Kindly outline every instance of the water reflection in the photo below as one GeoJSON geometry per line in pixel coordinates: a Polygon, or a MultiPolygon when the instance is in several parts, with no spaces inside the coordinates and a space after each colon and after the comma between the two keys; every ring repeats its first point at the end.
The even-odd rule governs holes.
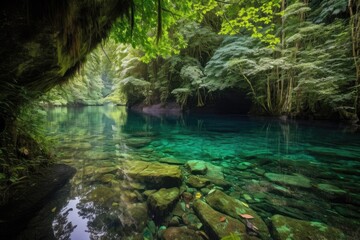
{"type": "MultiPolygon", "coordinates": [[[[220,188],[233,197],[247,203],[264,219],[268,219],[277,214],[309,221],[316,220],[346,230],[351,236],[359,226],[360,214],[356,207],[359,203],[360,157],[360,134],[344,132],[334,126],[314,127],[295,122],[283,122],[275,120],[262,120],[245,117],[225,116],[221,117],[209,116],[183,116],[175,118],[156,117],[127,112],[124,107],[110,106],[106,107],[62,108],[51,109],[48,114],[49,136],[56,138],[59,160],[73,166],[79,170],[71,182],[71,190],[67,205],[58,211],[53,226],[54,232],[59,239],[123,239],[137,236],[141,239],[147,236],[156,238],[161,226],[154,226],[153,218],[154,212],[149,207],[148,197],[156,190],[156,185],[146,184],[132,175],[126,174],[134,167],[139,167],[131,164],[139,161],[150,162],[154,165],[159,162],[180,167],[187,178],[190,174],[184,166],[187,161],[195,159],[205,161],[215,168],[221,169],[221,175],[230,185],[220,181],[198,188],[185,185],[185,190],[195,196],[197,192],[204,196],[213,188],[220,188]]],[[[181,198],[178,203],[185,203],[179,207],[188,211],[184,221],[180,214],[181,224],[185,224],[186,219],[194,214],[188,200],[181,198]]],[[[162,224],[167,225],[170,220],[164,218],[162,224]]]]}
{"type": "Polygon", "coordinates": [[[54,236],[55,234],[56,239],[90,239],[90,235],[87,231],[87,225],[88,219],[81,217],[78,210],[77,206],[80,202],[78,196],[74,199],[69,201],[66,207],[65,207],[58,213],[53,222],[54,236]]]}

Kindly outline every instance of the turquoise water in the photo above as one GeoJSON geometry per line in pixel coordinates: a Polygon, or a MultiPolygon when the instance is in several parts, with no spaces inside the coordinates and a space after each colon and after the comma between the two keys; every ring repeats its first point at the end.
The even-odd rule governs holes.
{"type": "MultiPolygon", "coordinates": [[[[291,122],[283,122],[272,119],[251,118],[243,116],[188,115],[180,117],[156,117],[129,112],[124,107],[108,106],[107,107],[53,108],[48,111],[48,133],[54,140],[59,161],[74,166],[78,172],[71,181],[69,196],[61,209],[53,209],[55,216],[53,227],[55,235],[58,239],[143,239],[157,239],[157,231],[170,223],[166,216],[154,225],[153,214],[146,206],[146,198],[144,193],[147,189],[142,186],[130,186],[124,182],[120,167],[123,161],[134,160],[157,162],[179,166],[187,177],[185,165],[188,160],[202,160],[220,168],[225,180],[230,183],[232,187],[222,189],[228,195],[245,203],[253,209],[271,229],[270,217],[277,214],[307,221],[318,221],[342,230],[349,239],[355,239],[359,236],[360,218],[360,134],[353,132],[351,128],[342,127],[327,123],[291,122]],[[135,214],[126,210],[134,206],[140,206],[135,214]],[[139,214],[144,221],[140,225],[136,220],[139,214]],[[294,177],[291,181],[286,176],[294,177]]],[[[184,184],[183,189],[188,192],[206,195],[209,189],[215,185],[194,189],[184,184]]],[[[187,224],[180,220],[180,226],[187,224]]]]}

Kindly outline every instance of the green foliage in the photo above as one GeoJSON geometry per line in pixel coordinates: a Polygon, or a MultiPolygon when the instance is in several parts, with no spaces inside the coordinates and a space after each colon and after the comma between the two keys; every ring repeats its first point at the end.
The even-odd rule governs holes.
{"type": "Polygon", "coordinates": [[[245,1],[241,0],[241,1],[236,0],[222,1],[209,0],[207,1],[195,4],[195,9],[203,14],[213,11],[215,11],[216,15],[223,19],[220,34],[233,35],[244,33],[244,31],[250,34],[254,38],[258,39],[272,47],[279,43],[279,39],[275,34],[275,29],[276,25],[274,24],[277,17],[281,15],[280,10],[280,6],[281,0],[264,1],[258,0],[245,1]]]}
{"type": "Polygon", "coordinates": [[[336,16],[346,12],[348,4],[348,0],[331,0],[323,1],[317,0],[315,1],[311,1],[311,6],[314,10],[311,14],[311,19],[312,17],[316,24],[317,23],[329,22],[334,20],[336,16]]]}
{"type": "Polygon", "coordinates": [[[135,25],[132,27],[129,22],[124,21],[120,19],[114,26],[112,32],[112,38],[121,43],[129,43],[135,48],[141,49],[145,54],[142,58],[143,62],[147,62],[159,56],[168,57],[173,54],[178,54],[181,48],[185,48],[186,44],[184,38],[177,29],[182,25],[182,21],[190,17],[191,7],[191,1],[183,1],[177,2],[167,0],[155,1],[134,0],[135,10],[135,25]],[[161,41],[157,41],[160,34],[161,36],[161,41]],[[159,16],[161,16],[161,20],[159,23],[159,16]]]}
{"type": "Polygon", "coordinates": [[[307,12],[311,9],[301,3],[296,3],[286,8],[283,15],[282,38],[282,44],[272,50],[248,37],[227,37],[207,64],[205,70],[205,86],[211,91],[222,90],[226,88],[242,88],[250,94],[255,104],[259,105],[267,114],[300,114],[304,111],[314,115],[324,109],[327,113],[348,111],[352,110],[352,101],[355,91],[351,87],[354,79],[352,75],[353,67],[351,63],[349,35],[343,22],[337,21],[330,25],[322,25],[304,21],[299,21],[299,14],[307,12]]]}
{"type": "Polygon", "coordinates": [[[51,150],[52,142],[46,135],[45,127],[46,113],[39,103],[34,101],[26,105],[22,105],[12,122],[7,122],[6,130],[0,134],[0,204],[6,202],[10,186],[14,185],[26,180],[29,176],[40,169],[40,168],[49,164],[54,160],[51,155],[51,150]]]}
{"type": "Polygon", "coordinates": [[[185,1],[173,4],[168,1],[140,1],[135,1],[135,20],[136,24],[133,29],[127,22],[121,20],[115,24],[112,36],[116,41],[109,40],[104,47],[106,55],[100,48],[90,56],[84,70],[76,78],[74,87],[66,91],[71,93],[68,102],[89,103],[101,103],[109,101],[131,105],[142,102],[146,104],[163,103],[175,100],[184,107],[189,103],[189,99],[196,100],[198,106],[203,106],[209,94],[231,88],[238,88],[246,91],[253,102],[264,113],[275,115],[286,114],[296,115],[307,114],[316,114],[320,112],[336,113],[344,116],[355,111],[354,100],[357,90],[354,86],[354,65],[351,61],[351,41],[345,22],[332,20],[329,24],[320,23],[330,16],[338,16],[346,5],[344,1],[314,1],[309,5],[300,1],[228,1],[185,1]],[[158,20],[160,14],[162,19],[161,32],[158,20]],[[162,33],[163,38],[158,42],[158,33],[162,33]],[[120,42],[133,44],[132,46],[116,43],[120,42]],[[318,19],[313,17],[315,12],[319,13],[318,19]],[[317,6],[314,12],[309,6],[317,6]],[[192,7],[197,11],[189,11],[192,7]]]}

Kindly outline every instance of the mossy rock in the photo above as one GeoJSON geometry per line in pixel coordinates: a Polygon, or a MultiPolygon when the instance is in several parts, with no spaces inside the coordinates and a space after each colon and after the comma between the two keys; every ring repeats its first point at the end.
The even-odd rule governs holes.
{"type": "Polygon", "coordinates": [[[248,214],[254,217],[252,219],[248,220],[257,227],[260,235],[265,238],[270,236],[267,226],[260,216],[252,209],[245,203],[234,198],[230,196],[219,190],[215,190],[208,194],[205,198],[207,202],[210,206],[218,211],[237,219],[244,224],[246,223],[246,220],[241,217],[240,214],[248,214]]]}
{"type": "Polygon", "coordinates": [[[206,232],[209,235],[210,239],[218,240],[228,236],[231,234],[239,235],[242,240],[254,240],[259,238],[251,236],[246,233],[246,229],[245,225],[238,220],[215,210],[208,205],[204,202],[200,200],[196,200],[194,203],[194,208],[197,215],[203,224],[206,232]],[[219,220],[224,218],[225,217],[224,221],[219,220]]]}
{"type": "Polygon", "coordinates": [[[307,188],[311,188],[311,183],[309,179],[299,174],[290,175],[273,173],[265,173],[265,177],[269,179],[270,181],[275,182],[279,184],[292,186],[294,187],[307,188]]]}
{"type": "Polygon", "coordinates": [[[186,163],[187,168],[189,169],[192,174],[197,174],[202,175],[206,174],[207,170],[207,166],[205,161],[197,160],[191,160],[186,163]]]}
{"type": "Polygon", "coordinates": [[[158,222],[162,221],[162,218],[168,214],[171,211],[179,197],[180,193],[179,188],[174,187],[169,189],[163,188],[150,195],[148,198],[148,204],[151,211],[154,215],[155,216],[155,220],[158,222]]]}
{"type": "Polygon", "coordinates": [[[157,163],[159,162],[132,161],[125,161],[121,167],[124,173],[124,175],[130,178],[134,181],[137,181],[145,184],[149,188],[155,189],[159,189],[165,187],[177,187],[181,185],[182,175],[181,170],[179,166],[157,163]]]}
{"type": "Polygon", "coordinates": [[[333,240],[340,240],[345,239],[345,235],[338,229],[327,225],[323,223],[311,221],[305,221],[284,216],[280,215],[274,215],[271,219],[273,227],[273,234],[277,240],[286,240],[290,239],[295,240],[314,239],[333,240]]]}
{"type": "Polygon", "coordinates": [[[195,230],[189,229],[186,227],[168,227],[164,232],[162,238],[164,240],[203,240],[203,238],[197,234],[195,230]]]}
{"type": "Polygon", "coordinates": [[[198,188],[198,189],[202,188],[206,186],[210,183],[209,179],[197,176],[192,175],[187,179],[186,183],[191,187],[198,188]]]}

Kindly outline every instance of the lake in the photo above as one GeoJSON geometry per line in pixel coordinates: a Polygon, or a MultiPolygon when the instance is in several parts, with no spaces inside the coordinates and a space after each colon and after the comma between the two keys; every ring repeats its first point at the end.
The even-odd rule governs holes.
{"type": "Polygon", "coordinates": [[[198,237],[215,239],[229,233],[217,233],[214,224],[224,224],[224,230],[233,223],[242,239],[248,239],[246,235],[267,239],[281,239],[296,228],[310,235],[316,234],[317,228],[324,232],[333,230],[330,235],[342,234],[349,239],[360,239],[360,134],[353,132],[351,128],[330,123],[285,121],[275,119],[230,115],[214,115],[150,116],[128,111],[125,107],[117,106],[93,107],[71,108],[60,107],[49,109],[47,119],[48,136],[53,139],[58,162],[69,164],[77,169],[77,173],[60,197],[62,203],[52,210],[54,217],[52,225],[55,236],[60,239],[158,239],[171,226],[177,227],[180,235],[196,233],[198,237]],[[187,230],[180,230],[180,226],[187,226],[187,230]],[[182,174],[178,178],[170,175],[182,174]],[[221,200],[228,204],[220,205],[221,200]]]}

